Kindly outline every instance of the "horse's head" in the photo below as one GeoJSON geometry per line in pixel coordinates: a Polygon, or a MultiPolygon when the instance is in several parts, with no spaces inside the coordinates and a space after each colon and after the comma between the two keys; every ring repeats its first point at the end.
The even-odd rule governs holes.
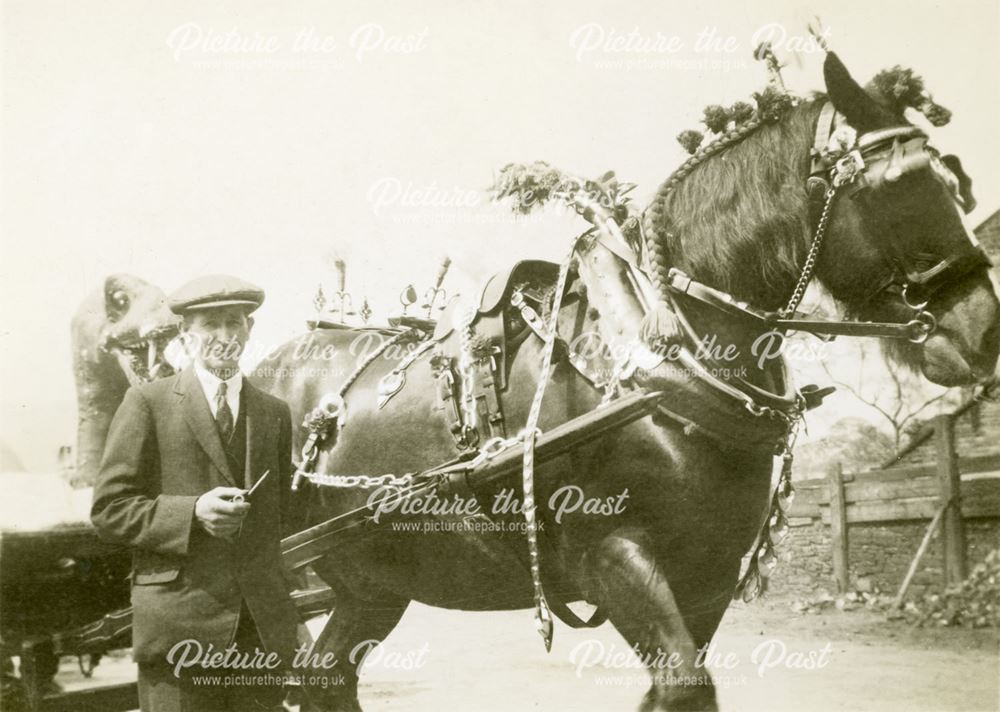
{"type": "Polygon", "coordinates": [[[923,343],[900,342],[889,348],[890,357],[919,370],[931,381],[946,386],[967,384],[989,377],[995,369],[1000,343],[1000,303],[989,272],[989,263],[962,220],[962,211],[972,210],[971,182],[955,156],[940,156],[928,146],[925,134],[903,118],[903,108],[914,105],[914,78],[904,70],[894,69],[895,84],[885,81],[886,74],[864,89],[855,82],[839,59],[831,52],[824,67],[829,100],[857,134],[859,176],[841,188],[832,203],[824,246],[817,273],[823,284],[861,320],[907,322],[917,310],[912,306],[924,304],[936,325],[923,343]]]}

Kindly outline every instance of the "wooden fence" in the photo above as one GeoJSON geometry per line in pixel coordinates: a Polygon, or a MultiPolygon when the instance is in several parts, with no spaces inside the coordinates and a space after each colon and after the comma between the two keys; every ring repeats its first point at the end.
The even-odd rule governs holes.
{"type": "Polygon", "coordinates": [[[959,458],[955,449],[953,415],[941,415],[934,420],[935,464],[901,467],[850,474],[843,472],[839,463],[831,463],[826,478],[796,481],[796,497],[788,513],[790,517],[820,519],[830,526],[834,574],[840,591],[847,591],[849,584],[849,528],[851,524],[917,520],[932,520],[911,570],[915,567],[938,525],[943,541],[945,580],[950,584],[963,580],[967,576],[964,519],[974,517],[1000,517],[1000,455],[959,458]]]}

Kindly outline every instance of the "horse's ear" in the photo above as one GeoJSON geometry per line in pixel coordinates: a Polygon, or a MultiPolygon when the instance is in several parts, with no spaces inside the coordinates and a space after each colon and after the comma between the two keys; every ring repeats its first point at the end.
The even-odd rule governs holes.
{"type": "Polygon", "coordinates": [[[834,52],[828,52],[824,64],[824,77],[829,98],[838,112],[844,115],[854,129],[861,133],[885,127],[890,121],[887,112],[853,79],[845,66],[834,52]]]}
{"type": "Polygon", "coordinates": [[[941,160],[956,177],[959,183],[959,192],[962,199],[964,211],[967,213],[971,212],[976,206],[977,202],[972,192],[972,180],[965,172],[958,157],[950,154],[941,157],[941,160]]]}

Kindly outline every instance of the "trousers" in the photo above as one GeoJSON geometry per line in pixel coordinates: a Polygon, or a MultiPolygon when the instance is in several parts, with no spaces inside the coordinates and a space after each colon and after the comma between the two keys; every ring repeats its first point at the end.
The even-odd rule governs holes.
{"type": "MultiPolygon", "coordinates": [[[[282,670],[214,669],[187,668],[176,674],[173,666],[165,660],[152,663],[140,663],[138,667],[138,694],[141,712],[266,712],[284,710],[283,699],[282,670]]],[[[262,647],[253,618],[244,602],[241,609],[234,641],[240,653],[251,653],[262,647]]]]}

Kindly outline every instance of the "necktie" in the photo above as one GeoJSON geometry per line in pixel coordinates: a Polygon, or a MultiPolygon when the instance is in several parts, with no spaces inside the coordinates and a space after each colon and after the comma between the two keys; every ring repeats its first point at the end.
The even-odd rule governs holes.
{"type": "Polygon", "coordinates": [[[226,399],[227,385],[223,380],[219,386],[216,397],[216,421],[223,443],[228,443],[232,435],[234,428],[234,421],[232,412],[226,399]]]}

